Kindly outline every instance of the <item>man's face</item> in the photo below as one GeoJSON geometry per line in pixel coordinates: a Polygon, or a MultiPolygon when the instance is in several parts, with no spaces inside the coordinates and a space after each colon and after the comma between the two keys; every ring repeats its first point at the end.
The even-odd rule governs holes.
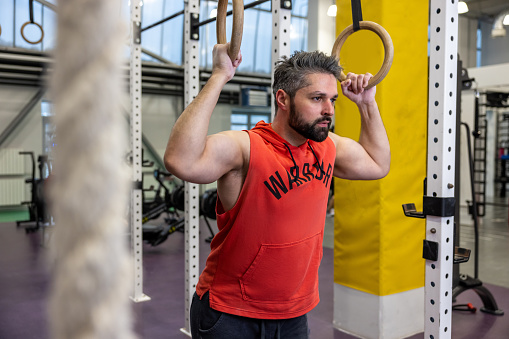
{"type": "Polygon", "coordinates": [[[320,73],[307,75],[307,79],[310,85],[297,91],[294,98],[290,98],[289,125],[298,133],[307,139],[319,142],[324,141],[328,135],[334,112],[334,103],[337,97],[337,82],[333,75],[320,73]]]}

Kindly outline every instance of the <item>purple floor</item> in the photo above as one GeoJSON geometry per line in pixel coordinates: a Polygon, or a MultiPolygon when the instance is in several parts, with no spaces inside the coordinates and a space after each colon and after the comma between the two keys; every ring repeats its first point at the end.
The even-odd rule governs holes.
{"type": "MultiPolygon", "coordinates": [[[[41,232],[26,235],[23,229],[17,229],[15,223],[0,223],[0,339],[42,339],[49,338],[45,306],[49,280],[45,267],[45,254],[48,249],[41,246],[41,232]]],[[[156,247],[144,246],[144,293],[151,297],[150,301],[132,304],[135,323],[134,327],[140,338],[150,339],[163,338],[189,338],[178,330],[184,325],[184,245],[182,232],[170,236],[167,241],[156,247]]],[[[320,288],[321,302],[308,316],[312,339],[349,339],[353,337],[335,330],[332,325],[333,299],[333,251],[325,247],[320,273],[320,288]]],[[[470,339],[474,338],[503,339],[509,338],[509,322],[506,316],[494,316],[480,312],[470,313],[453,311],[452,339],[470,339]]],[[[509,311],[509,289],[492,285],[484,284],[494,296],[501,310],[509,311]]],[[[481,300],[473,291],[467,291],[459,296],[457,303],[471,302],[479,309],[482,305],[481,300]]],[[[202,241],[202,266],[207,252],[208,244],[202,241]]],[[[411,339],[425,338],[422,333],[411,337],[411,339]]],[[[204,238],[208,235],[204,230],[204,238]]]]}

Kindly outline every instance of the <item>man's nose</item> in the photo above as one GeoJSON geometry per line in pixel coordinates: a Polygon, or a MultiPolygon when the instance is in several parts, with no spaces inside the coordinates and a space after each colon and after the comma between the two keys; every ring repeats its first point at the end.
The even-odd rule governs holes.
{"type": "Polygon", "coordinates": [[[331,102],[332,101],[327,100],[324,105],[323,112],[324,115],[328,115],[332,116],[334,114],[335,110],[335,103],[331,102]]]}

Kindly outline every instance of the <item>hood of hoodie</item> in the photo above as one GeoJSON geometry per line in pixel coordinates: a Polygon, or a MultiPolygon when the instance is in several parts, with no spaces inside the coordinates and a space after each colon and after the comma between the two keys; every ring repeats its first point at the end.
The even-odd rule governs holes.
{"type": "Polygon", "coordinates": [[[293,150],[294,149],[306,149],[308,146],[308,140],[299,146],[293,146],[276,132],[273,129],[271,123],[266,123],[263,121],[259,121],[256,125],[252,130],[257,132],[261,137],[273,145],[277,148],[280,148],[286,150],[289,148],[293,150]]]}
{"type": "Polygon", "coordinates": [[[273,130],[271,123],[266,123],[262,120],[256,124],[256,125],[252,130],[254,131],[274,147],[284,152],[288,152],[289,156],[292,160],[296,168],[297,165],[292,152],[304,152],[309,149],[313,154],[315,158],[317,164],[320,170],[325,173],[323,169],[320,165],[320,161],[317,157],[311,145],[312,140],[311,142],[308,138],[302,145],[297,146],[293,146],[286,141],[286,140],[273,130]]]}

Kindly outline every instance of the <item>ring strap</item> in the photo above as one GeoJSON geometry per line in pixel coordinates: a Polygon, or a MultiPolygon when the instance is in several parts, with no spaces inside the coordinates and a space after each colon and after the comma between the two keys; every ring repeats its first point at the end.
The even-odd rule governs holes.
{"type": "Polygon", "coordinates": [[[360,0],[351,0],[352,14],[353,28],[354,32],[360,30],[360,26],[359,21],[363,21],[362,14],[361,4],[360,0]]]}
{"type": "Polygon", "coordinates": [[[34,23],[33,6],[33,0],[29,0],[29,13],[30,23],[34,23]]]}

